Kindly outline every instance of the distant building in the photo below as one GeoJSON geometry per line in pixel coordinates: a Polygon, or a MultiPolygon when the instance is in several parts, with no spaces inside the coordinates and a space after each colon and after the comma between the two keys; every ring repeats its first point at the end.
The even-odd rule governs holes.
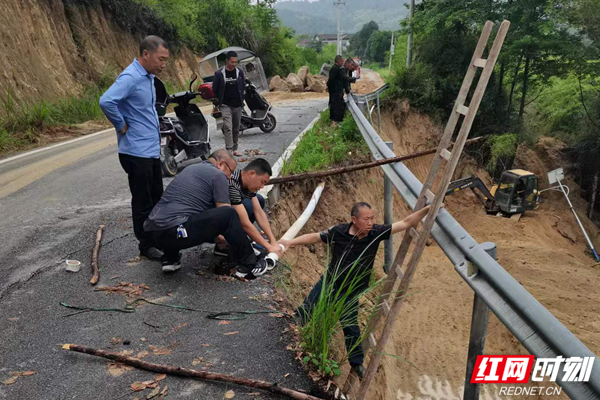
{"type": "Polygon", "coordinates": [[[300,40],[297,44],[298,47],[309,47],[309,46],[313,39],[307,38],[305,39],[300,40]]]}
{"type": "MultiPolygon", "coordinates": [[[[337,34],[317,34],[319,35],[315,35],[313,40],[318,41],[320,41],[323,45],[330,44],[330,43],[337,44],[337,34]]],[[[345,50],[348,48],[350,39],[350,35],[346,34],[341,34],[342,49],[345,50]]]]}

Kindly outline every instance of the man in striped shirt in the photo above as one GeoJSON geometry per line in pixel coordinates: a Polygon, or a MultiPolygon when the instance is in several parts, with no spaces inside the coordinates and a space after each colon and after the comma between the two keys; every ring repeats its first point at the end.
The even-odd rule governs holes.
{"type": "MultiPolygon", "coordinates": [[[[265,186],[272,174],[271,166],[264,158],[257,158],[249,163],[246,167],[240,170],[238,169],[233,172],[229,181],[229,190],[230,204],[238,213],[244,231],[254,242],[265,249],[268,253],[276,253],[280,258],[282,255],[282,250],[272,232],[268,218],[263,209],[266,200],[260,195],[257,192],[265,186]],[[255,221],[267,237],[266,240],[255,226],[255,221]]],[[[217,255],[222,252],[223,239],[221,239],[214,250],[217,255]]]]}

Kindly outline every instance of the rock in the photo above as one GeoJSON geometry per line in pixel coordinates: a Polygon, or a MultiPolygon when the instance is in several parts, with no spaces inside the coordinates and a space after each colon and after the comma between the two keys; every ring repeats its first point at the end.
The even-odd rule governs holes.
{"type": "Polygon", "coordinates": [[[304,90],[304,84],[302,80],[296,74],[292,73],[290,73],[286,79],[286,81],[288,85],[291,92],[303,92],[304,90]]]}
{"type": "Polygon", "coordinates": [[[556,224],[557,231],[564,237],[569,240],[573,243],[577,243],[577,234],[573,227],[570,225],[562,221],[558,221],[556,224]]]}
{"type": "Polygon", "coordinates": [[[319,74],[319,75],[327,77],[329,76],[329,72],[331,68],[330,64],[324,63],[321,68],[319,74]]]}
{"type": "Polygon", "coordinates": [[[277,75],[273,77],[272,77],[270,82],[269,85],[269,90],[271,91],[275,91],[287,92],[291,91],[286,81],[279,76],[277,75]]]}
{"type": "Polygon", "coordinates": [[[312,74],[308,73],[307,74],[305,79],[305,83],[306,91],[310,91],[310,89],[309,89],[315,82],[314,76],[312,74]]]}
{"type": "Polygon", "coordinates": [[[303,84],[306,87],[308,85],[307,80],[307,76],[309,73],[308,67],[306,66],[302,66],[298,71],[297,76],[302,80],[303,84]]]}
{"type": "Polygon", "coordinates": [[[326,84],[327,80],[325,77],[321,76],[314,76],[308,73],[307,78],[307,83],[308,85],[306,89],[308,91],[323,93],[326,91],[327,86],[326,84]]]}

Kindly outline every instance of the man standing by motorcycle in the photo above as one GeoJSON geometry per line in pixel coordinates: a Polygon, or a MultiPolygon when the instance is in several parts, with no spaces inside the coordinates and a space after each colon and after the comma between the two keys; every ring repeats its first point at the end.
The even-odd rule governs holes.
{"type": "Polygon", "coordinates": [[[122,167],[127,174],[132,198],[132,216],[134,233],[139,242],[140,255],[152,259],[160,259],[162,253],[150,245],[148,236],[143,228],[143,224],[163,193],[162,172],[160,164],[160,134],[158,116],[155,107],[156,94],[154,84],[155,75],[161,73],[169,56],[167,44],[158,36],[148,36],[140,43],[140,54],[118,77],[114,83],[101,97],[99,103],[104,113],[116,129],[117,135],[119,159],[122,167]]]}
{"type": "Polygon", "coordinates": [[[243,71],[236,67],[238,62],[238,54],[234,51],[228,51],[226,57],[226,65],[215,72],[213,83],[213,91],[218,100],[218,105],[221,109],[223,120],[223,124],[222,131],[225,139],[226,149],[236,156],[243,155],[238,150],[238,144],[239,130],[244,101],[245,81],[245,77],[243,71]]]}

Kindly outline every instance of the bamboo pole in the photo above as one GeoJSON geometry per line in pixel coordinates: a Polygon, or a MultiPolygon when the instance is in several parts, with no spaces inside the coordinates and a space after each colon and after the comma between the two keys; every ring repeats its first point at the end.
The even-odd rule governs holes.
{"type": "Polygon", "coordinates": [[[281,394],[296,400],[322,400],[322,399],[300,392],[280,386],[276,383],[271,383],[263,381],[244,378],[223,374],[200,371],[186,368],[170,366],[146,362],[136,358],[122,355],[111,352],[73,344],[66,344],[61,347],[66,350],[92,355],[105,358],[138,368],[157,373],[161,373],[191,378],[227,382],[249,387],[261,389],[274,393],[281,394]]]}
{"type": "MultiPolygon", "coordinates": [[[[350,166],[335,168],[324,171],[312,172],[273,178],[268,181],[265,185],[270,185],[294,182],[310,179],[318,179],[330,176],[342,174],[393,163],[400,162],[435,153],[438,149],[431,149],[407,155],[394,157],[350,166]]],[[[465,142],[465,145],[480,141],[484,137],[476,137],[465,142]]]]}

